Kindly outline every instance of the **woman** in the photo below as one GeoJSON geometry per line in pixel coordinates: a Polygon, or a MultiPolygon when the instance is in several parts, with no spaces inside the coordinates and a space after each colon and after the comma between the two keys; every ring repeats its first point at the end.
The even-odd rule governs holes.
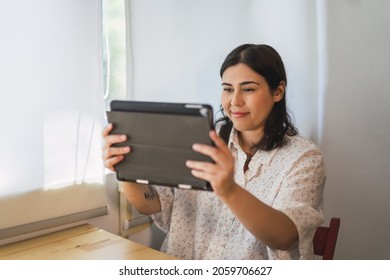
{"type": "MultiPolygon", "coordinates": [[[[167,233],[161,250],[167,253],[185,259],[313,259],[312,241],[315,230],[323,221],[323,190],[326,178],[321,153],[313,143],[300,136],[290,120],[286,107],[286,92],[287,80],[283,63],[278,53],[271,46],[246,44],[235,48],[226,58],[221,68],[222,88],[221,101],[224,117],[217,125],[218,136],[214,130],[209,134],[216,146],[194,144],[193,149],[212,158],[214,163],[187,161],[186,166],[191,169],[194,176],[209,181],[215,192],[193,191],[154,186],[144,186],[133,183],[121,182],[127,198],[137,210],[145,214],[151,214],[157,225],[167,233]]],[[[112,148],[112,144],[122,142],[127,138],[122,135],[109,135],[113,125],[109,124],[102,133],[105,139],[103,159],[107,168],[114,170],[113,166],[123,159],[124,154],[131,152],[130,147],[112,148]]]]}

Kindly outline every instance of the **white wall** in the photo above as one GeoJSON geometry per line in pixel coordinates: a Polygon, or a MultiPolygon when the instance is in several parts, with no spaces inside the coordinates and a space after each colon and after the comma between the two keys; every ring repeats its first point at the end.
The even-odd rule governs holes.
{"type": "Polygon", "coordinates": [[[326,45],[328,69],[324,102],[324,124],[322,148],[327,164],[328,176],[325,195],[327,217],[339,216],[342,222],[335,258],[344,259],[390,259],[390,123],[390,93],[388,82],[390,75],[390,0],[345,1],[327,1],[326,7],[327,33],[327,41],[326,45]]]}
{"type": "Polygon", "coordinates": [[[221,87],[219,69],[225,57],[233,48],[245,43],[270,44],[278,50],[284,61],[288,74],[288,101],[301,132],[312,139],[316,139],[317,69],[316,4],[311,0],[276,0],[272,1],[264,0],[200,0],[196,1],[190,0],[146,0],[127,1],[130,8],[128,25],[131,36],[130,42],[132,51],[131,68],[132,78],[129,83],[129,97],[139,100],[182,102],[204,102],[212,104],[215,110],[219,110],[221,87]]]}

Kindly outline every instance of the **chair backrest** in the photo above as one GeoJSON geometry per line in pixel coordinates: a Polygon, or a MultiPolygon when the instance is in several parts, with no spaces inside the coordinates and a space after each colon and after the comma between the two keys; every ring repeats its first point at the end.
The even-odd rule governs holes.
{"type": "Polygon", "coordinates": [[[340,218],[332,217],[330,221],[329,227],[322,226],[318,227],[313,238],[314,254],[318,256],[322,256],[322,260],[332,260],[334,256],[335,249],[337,241],[340,224],[340,218]]]}

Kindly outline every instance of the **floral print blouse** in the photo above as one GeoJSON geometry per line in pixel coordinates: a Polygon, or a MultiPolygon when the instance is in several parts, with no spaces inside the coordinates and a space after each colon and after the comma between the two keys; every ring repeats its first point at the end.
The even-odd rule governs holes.
{"type": "Polygon", "coordinates": [[[286,214],[296,225],[299,235],[299,239],[290,249],[285,251],[272,249],[264,245],[261,240],[256,239],[239,221],[225,204],[221,202],[213,192],[181,189],[155,186],[161,203],[162,211],[152,216],[157,226],[167,233],[162,246],[161,251],[182,259],[309,259],[314,259],[312,240],[316,229],[323,221],[323,191],[326,178],[322,155],[316,145],[299,135],[290,137],[287,145],[270,151],[257,151],[249,163],[248,170],[244,173],[244,166],[247,156],[238,144],[237,133],[233,128],[228,144],[235,158],[235,169],[234,180],[242,187],[253,194],[261,201],[286,214]]]}

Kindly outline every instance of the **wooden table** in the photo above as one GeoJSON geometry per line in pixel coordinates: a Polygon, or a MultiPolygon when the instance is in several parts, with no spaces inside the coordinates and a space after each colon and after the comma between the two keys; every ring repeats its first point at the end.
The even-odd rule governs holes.
{"type": "Polygon", "coordinates": [[[83,225],[68,229],[0,247],[0,260],[107,260],[125,260],[130,259],[143,260],[154,259],[152,260],[177,259],[173,257],[132,241],[95,227],[90,225],[83,225]]]}

